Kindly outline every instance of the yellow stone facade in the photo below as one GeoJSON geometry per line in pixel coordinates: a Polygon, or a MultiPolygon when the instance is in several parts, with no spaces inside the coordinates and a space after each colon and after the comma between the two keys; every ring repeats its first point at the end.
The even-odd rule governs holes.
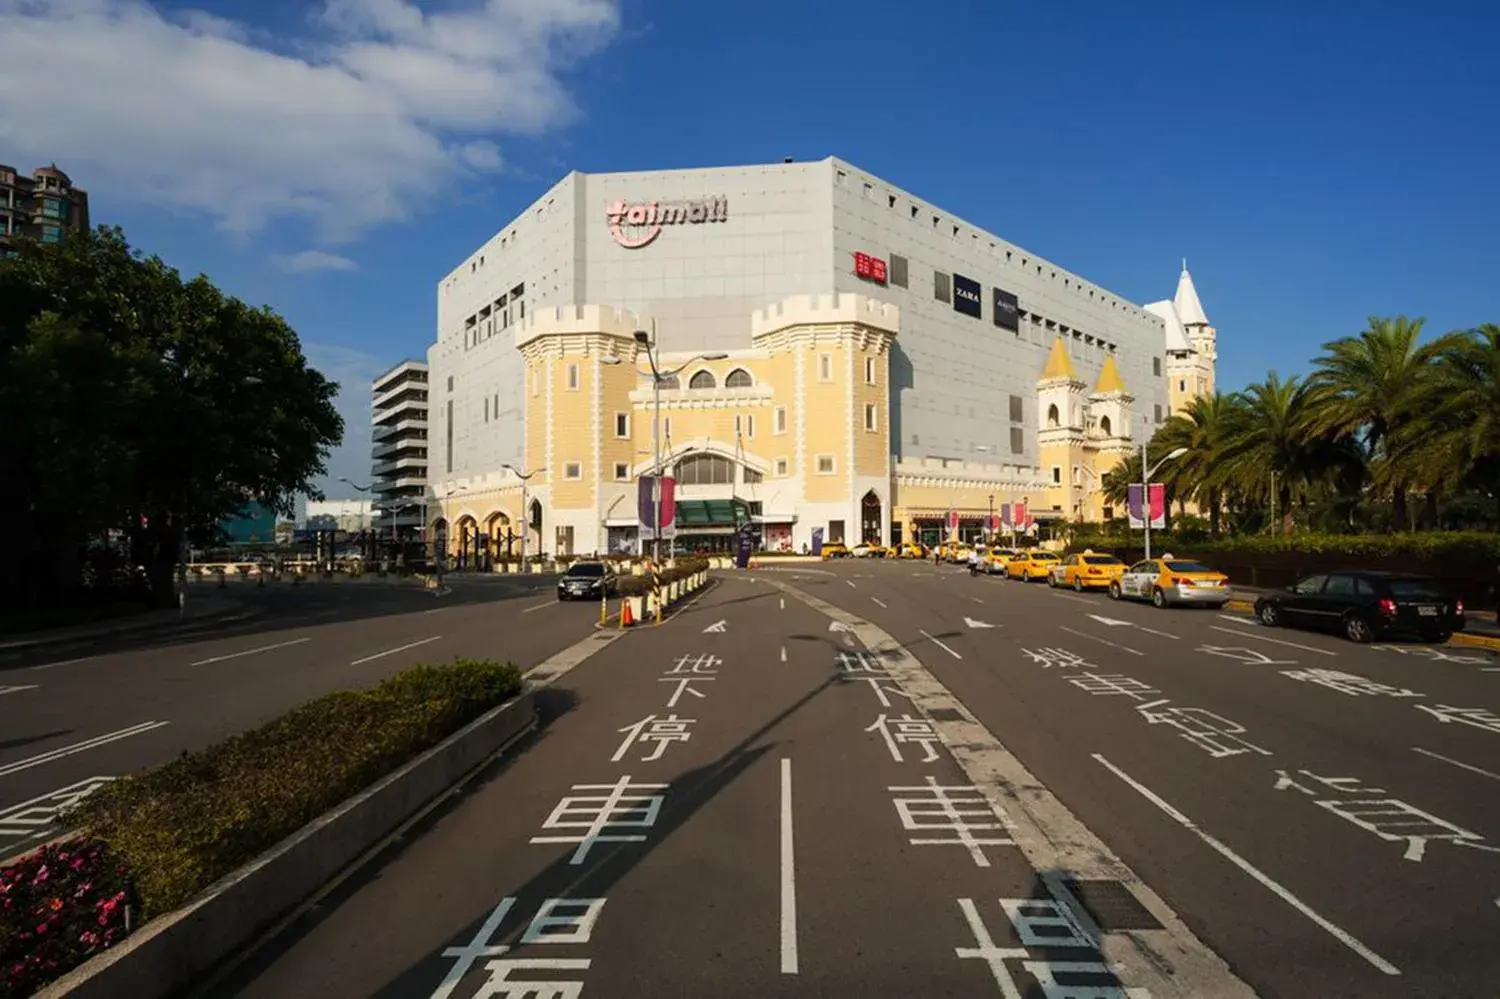
{"type": "Polygon", "coordinates": [[[432,483],[431,529],[447,536],[450,551],[473,551],[475,534],[493,539],[491,551],[504,552],[506,535],[522,533],[522,472],[534,470],[525,485],[529,553],[584,554],[638,550],[637,478],[652,473],[658,441],[666,474],[676,475],[678,550],[728,550],[735,524],[723,515],[736,503],[760,528],[764,548],[802,551],[818,529],[826,542],[896,541],[980,534],[989,515],[1024,502],[1034,519],[1099,519],[1106,513],[1098,479],[1131,450],[1131,398],[1111,358],[1091,391],[1077,378],[1063,340],[1057,341],[1038,382],[1038,466],[939,459],[894,460],[890,438],[890,353],[901,323],[897,307],[863,295],[795,296],[752,315],[750,344],[716,359],[681,353],[660,354],[660,436],[654,432],[656,401],[646,348],[636,336],[649,321],[601,306],[559,307],[529,315],[514,336],[524,361],[525,449],[521,469],[499,469],[471,478],[432,483]],[[950,512],[961,520],[958,532],[949,531],[950,512]]]}

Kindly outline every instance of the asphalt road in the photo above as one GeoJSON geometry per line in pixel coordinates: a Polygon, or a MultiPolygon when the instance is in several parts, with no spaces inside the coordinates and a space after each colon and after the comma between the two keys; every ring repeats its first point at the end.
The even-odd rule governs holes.
{"type": "Polygon", "coordinates": [[[1448,708],[1500,708],[1499,660],[1467,649],[1361,648],[1317,635],[1259,628],[1242,615],[1149,608],[909,563],[855,563],[732,574],[662,627],[636,629],[567,674],[565,705],[533,742],[211,987],[211,995],[262,999],[325,996],[427,997],[522,996],[698,997],[1043,995],[1121,999],[1144,983],[1154,996],[1486,997],[1500,992],[1500,726],[1448,708]]]}
{"type": "Polygon", "coordinates": [[[598,604],[557,604],[549,576],[499,581],[455,579],[452,591],[439,597],[418,588],[377,583],[331,583],[260,590],[247,586],[234,591],[254,614],[236,622],[199,623],[131,639],[97,640],[8,661],[0,669],[0,858],[22,851],[53,832],[56,809],[110,779],[163,762],[245,730],[331,690],[367,686],[417,662],[446,661],[456,656],[506,659],[528,668],[590,633],[599,616],[598,604]]]}

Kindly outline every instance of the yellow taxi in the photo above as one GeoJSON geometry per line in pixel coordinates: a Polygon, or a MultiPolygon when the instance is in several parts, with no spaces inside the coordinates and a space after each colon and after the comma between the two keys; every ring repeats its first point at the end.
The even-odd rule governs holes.
{"type": "Polygon", "coordinates": [[[1031,549],[1023,552],[1019,552],[1006,563],[1006,574],[1008,579],[1029,582],[1046,579],[1053,568],[1061,561],[1056,553],[1039,549],[1031,549]]]}
{"type": "Polygon", "coordinates": [[[826,560],[850,557],[850,550],[844,543],[824,543],[821,548],[821,559],[826,560]]]}
{"type": "Polygon", "coordinates": [[[1111,598],[1149,600],[1155,607],[1164,608],[1177,604],[1221,607],[1230,599],[1232,592],[1227,575],[1199,562],[1174,556],[1169,553],[1158,558],[1141,561],[1130,567],[1109,585],[1111,598]]]}
{"type": "Polygon", "coordinates": [[[992,548],[986,555],[983,568],[989,574],[1004,574],[1009,561],[1017,556],[1018,552],[1014,549],[1002,548],[992,548]]]}
{"type": "Polygon", "coordinates": [[[912,542],[903,542],[894,552],[896,557],[906,559],[924,559],[928,557],[930,553],[925,547],[918,543],[912,542]]]}
{"type": "Polygon", "coordinates": [[[1106,589],[1127,570],[1126,564],[1115,555],[1085,552],[1066,555],[1050,572],[1048,578],[1049,585],[1053,587],[1071,587],[1078,593],[1090,588],[1106,589]]]}

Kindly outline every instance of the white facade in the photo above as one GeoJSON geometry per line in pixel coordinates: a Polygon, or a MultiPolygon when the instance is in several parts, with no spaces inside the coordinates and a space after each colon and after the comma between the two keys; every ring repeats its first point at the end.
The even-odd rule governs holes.
{"type": "Polygon", "coordinates": [[[421,361],[409,360],[400,363],[372,381],[372,465],[371,492],[375,494],[379,517],[371,526],[383,533],[396,531],[402,534],[418,531],[424,522],[428,459],[429,366],[421,361]]]}
{"type": "Polygon", "coordinates": [[[522,364],[511,331],[527,310],[556,305],[604,305],[651,318],[665,351],[731,351],[749,346],[754,311],[792,295],[854,292],[891,302],[901,310],[901,328],[891,360],[892,400],[889,418],[895,459],[911,462],[931,457],[1033,467],[1038,461],[1035,383],[1053,340],[1065,336],[1080,378],[1092,383],[1110,352],[1135,396],[1136,430],[1149,433],[1168,411],[1164,319],[839,159],[814,162],[614,174],[570,173],[439,283],[437,340],[427,352],[432,373],[431,481],[446,483],[521,462],[522,364]],[[954,309],[954,274],[980,285],[978,318],[954,309]],[[1016,332],[996,324],[996,288],[1016,297],[1016,332]],[[856,252],[881,260],[889,276],[883,285],[855,273],[856,252]],[[675,213],[658,227],[649,224],[652,204],[675,213]]]}

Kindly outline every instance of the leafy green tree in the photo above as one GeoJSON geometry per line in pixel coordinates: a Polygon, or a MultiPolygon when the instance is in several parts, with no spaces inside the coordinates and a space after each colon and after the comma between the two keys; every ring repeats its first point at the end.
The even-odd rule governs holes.
{"type": "Polygon", "coordinates": [[[186,282],[164,262],[133,252],[121,230],[102,227],[51,245],[26,243],[17,258],[0,263],[0,409],[18,489],[0,491],[0,524],[25,557],[7,565],[2,589],[43,603],[64,600],[78,585],[80,551],[112,530],[128,536],[132,563],[145,569],[153,602],[165,605],[175,600],[172,571],[186,540],[210,541],[218,523],[256,499],[286,514],[324,468],[327,454],[342,436],[342,421],[332,404],[338,387],[308,366],[296,335],[279,315],[226,296],[202,276],[186,282]]]}

